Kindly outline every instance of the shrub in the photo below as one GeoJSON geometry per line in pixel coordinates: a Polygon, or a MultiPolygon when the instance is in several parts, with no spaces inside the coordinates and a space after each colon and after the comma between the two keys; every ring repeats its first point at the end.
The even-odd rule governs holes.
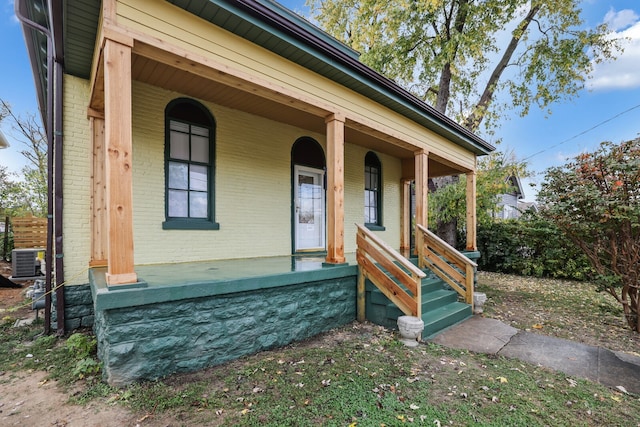
{"type": "Polygon", "coordinates": [[[520,220],[501,220],[481,225],[478,230],[478,248],[482,255],[478,263],[481,270],[530,276],[585,280],[591,275],[592,270],[586,257],[563,234],[554,224],[532,213],[528,213],[520,220]]]}

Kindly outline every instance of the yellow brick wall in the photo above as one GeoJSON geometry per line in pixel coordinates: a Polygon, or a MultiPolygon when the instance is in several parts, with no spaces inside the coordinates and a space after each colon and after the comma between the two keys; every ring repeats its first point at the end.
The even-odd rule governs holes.
{"type": "MultiPolygon", "coordinates": [[[[355,252],[356,248],[355,236],[356,232],[355,223],[364,225],[364,162],[366,154],[370,150],[365,147],[347,144],[345,148],[345,252],[355,252]]],[[[386,231],[375,231],[382,239],[392,247],[398,249],[400,245],[401,191],[400,183],[401,175],[401,161],[393,157],[375,152],[381,162],[383,186],[383,225],[386,231]]]]}
{"type": "Polygon", "coordinates": [[[65,279],[72,284],[87,283],[88,279],[87,269],[90,258],[91,217],[90,203],[91,169],[91,160],[92,156],[90,124],[87,115],[87,102],[89,91],[88,81],[65,74],[63,102],[64,111],[63,136],[63,240],[65,279]]]}
{"type": "MultiPolygon", "coordinates": [[[[298,137],[310,136],[326,147],[324,134],[312,134],[300,129],[210,103],[204,103],[216,120],[216,151],[215,214],[221,230],[163,230],[164,212],[164,106],[181,95],[134,81],[133,88],[133,168],[134,262],[140,264],[282,255],[291,254],[291,147],[298,137]]],[[[88,97],[87,81],[67,76],[65,82],[64,222],[65,266],[67,278],[86,269],[90,258],[90,179],[91,149],[89,121],[86,116],[86,101],[88,97]]],[[[363,224],[364,159],[368,149],[347,143],[345,149],[345,252],[355,252],[355,222],[363,224]]],[[[400,190],[401,160],[378,153],[382,166],[384,185],[384,225],[387,231],[377,232],[393,247],[400,247],[400,190]]],[[[86,273],[73,282],[86,283],[86,273]]]]}
{"type": "MultiPolygon", "coordinates": [[[[216,120],[215,220],[220,224],[220,230],[163,230],[164,212],[164,107],[179,94],[136,82],[133,89],[134,118],[133,123],[134,230],[135,264],[285,255],[291,254],[291,148],[296,139],[309,135],[325,147],[325,135],[313,134],[297,128],[203,101],[216,120]]],[[[355,222],[363,223],[364,157],[368,149],[347,144],[345,151],[345,251],[355,252],[355,222]]],[[[401,171],[400,160],[380,154],[383,165],[384,191],[384,221],[387,231],[379,233],[392,247],[399,247],[399,186],[401,171]]]]}

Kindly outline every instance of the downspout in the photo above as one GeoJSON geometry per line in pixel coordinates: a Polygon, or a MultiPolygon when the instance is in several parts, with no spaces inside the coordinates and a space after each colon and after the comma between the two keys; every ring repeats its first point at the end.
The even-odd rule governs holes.
{"type": "Polygon", "coordinates": [[[63,184],[62,180],[63,174],[63,73],[62,18],[62,0],[51,0],[49,4],[49,14],[53,31],[52,43],[54,47],[54,74],[55,78],[54,89],[54,131],[53,135],[54,141],[54,210],[55,258],[55,266],[57,329],[57,335],[62,337],[65,333],[65,302],[63,285],[65,281],[63,250],[63,184]]]}
{"type": "MultiPolygon", "coordinates": [[[[53,263],[53,234],[56,233],[56,282],[57,286],[64,281],[63,265],[61,256],[62,252],[62,226],[61,181],[62,171],[61,166],[62,140],[61,123],[62,99],[60,95],[62,88],[62,58],[55,54],[51,30],[33,21],[21,12],[27,7],[24,0],[16,0],[14,4],[14,13],[23,26],[23,28],[28,27],[45,34],[47,41],[47,95],[44,121],[48,144],[47,153],[47,171],[48,175],[47,184],[47,244],[45,258],[46,268],[45,275],[46,285],[44,331],[48,335],[51,331],[51,298],[53,263]],[[56,195],[55,188],[60,184],[60,205],[53,202],[56,195]],[[56,219],[59,219],[59,227],[54,226],[54,211],[56,219]],[[55,117],[55,124],[53,115],[54,103],[56,108],[55,117]],[[54,79],[54,74],[56,78],[55,87],[51,87],[54,79]]],[[[57,329],[59,335],[64,334],[64,292],[62,287],[56,288],[57,329]]],[[[38,75],[32,60],[32,68],[34,68],[34,78],[38,75]]],[[[36,79],[36,83],[42,92],[42,88],[36,79]]],[[[49,10],[49,18],[51,19],[51,10],[49,10]]],[[[28,42],[27,31],[24,31],[28,42]]]]}

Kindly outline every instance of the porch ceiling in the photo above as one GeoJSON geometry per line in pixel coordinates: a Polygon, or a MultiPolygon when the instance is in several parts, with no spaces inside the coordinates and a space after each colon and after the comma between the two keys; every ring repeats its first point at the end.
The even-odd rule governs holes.
{"type": "MultiPolygon", "coordinates": [[[[318,133],[326,134],[325,116],[328,114],[297,100],[288,99],[281,95],[279,100],[262,96],[245,83],[239,82],[235,85],[210,79],[172,66],[141,55],[133,54],[132,77],[135,80],[234,109],[318,133]]],[[[387,136],[351,122],[347,121],[345,128],[345,142],[358,145],[402,159],[413,158],[415,147],[405,142],[393,140],[387,136]]]]}

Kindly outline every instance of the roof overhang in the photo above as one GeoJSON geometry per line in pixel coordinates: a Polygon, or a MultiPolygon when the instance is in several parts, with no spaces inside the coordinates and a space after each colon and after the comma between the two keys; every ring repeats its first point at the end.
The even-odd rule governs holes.
{"type": "MultiPolygon", "coordinates": [[[[425,127],[477,155],[485,155],[495,150],[493,146],[395,83],[359,61],[358,53],[338,41],[288,9],[271,0],[165,0],[170,3],[315,72],[373,100],[425,127]]],[[[90,77],[102,0],[60,0],[53,3],[63,12],[53,15],[53,38],[57,57],[64,57],[64,67],[66,73],[86,79],[90,77]]],[[[46,57],[42,57],[41,49],[43,40],[41,33],[25,26],[25,35],[34,71],[41,109],[45,111],[46,89],[46,57]]],[[[48,3],[43,0],[31,2],[17,0],[17,4],[48,3]]],[[[32,19],[38,15],[31,11],[26,11],[33,14],[32,19]]]]}

